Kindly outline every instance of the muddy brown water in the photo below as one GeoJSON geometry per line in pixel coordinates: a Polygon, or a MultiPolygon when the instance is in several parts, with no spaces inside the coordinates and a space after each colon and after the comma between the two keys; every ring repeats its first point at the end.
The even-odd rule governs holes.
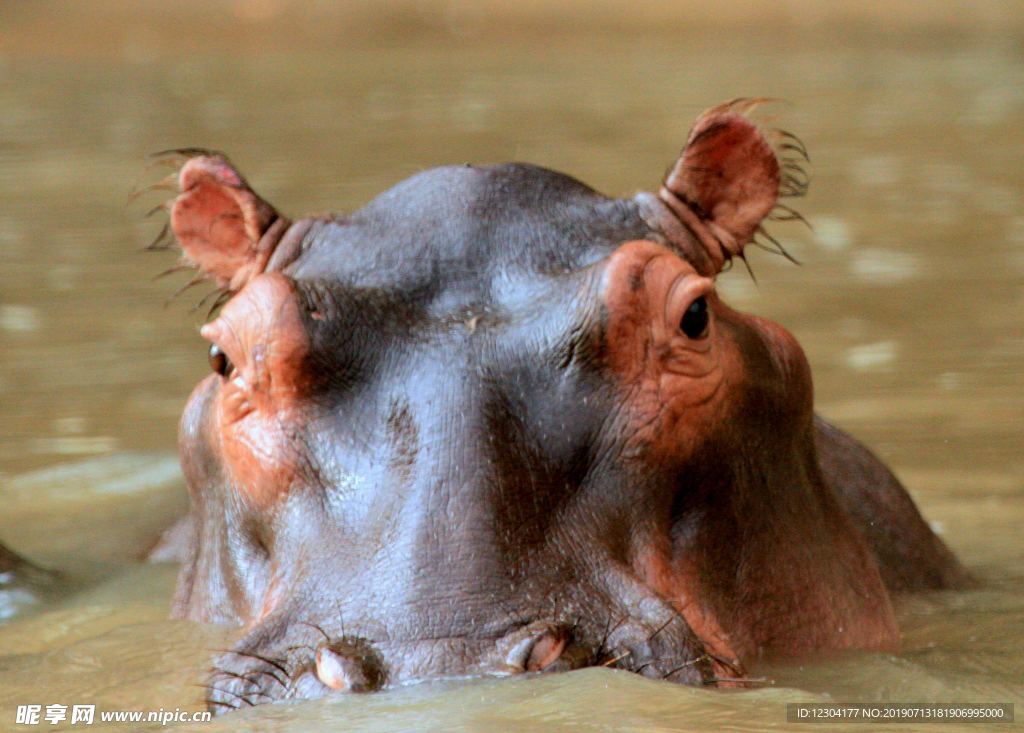
{"type": "MultiPolygon", "coordinates": [[[[984,583],[978,590],[899,600],[903,645],[899,654],[855,654],[758,668],[764,687],[739,693],[686,689],[602,669],[524,679],[419,686],[371,696],[264,707],[238,713],[195,730],[762,730],[785,727],[785,703],[799,701],[1015,702],[1024,703],[1024,501],[1024,22],[1009,4],[990,3],[960,15],[954,2],[877,18],[859,3],[832,18],[815,16],[812,3],[752,4],[754,17],[732,10],[719,19],[692,5],[657,4],[644,15],[604,1],[588,16],[580,3],[560,8],[532,2],[515,12],[456,3],[342,7],[262,2],[164,4],[4,3],[0,15],[0,539],[67,576],[65,591],[0,622],[0,729],[12,728],[17,704],[94,703],[102,710],[200,709],[209,651],[229,643],[234,631],[165,620],[176,569],[138,564],[134,558],[186,505],[174,450],[177,417],[193,384],[208,370],[193,290],[163,307],[180,280],[150,281],[172,259],[137,251],[160,227],[139,217],[161,194],[125,206],[128,191],[163,174],[143,169],[147,152],[198,144],[228,151],[260,192],[288,213],[352,209],[416,170],[443,163],[526,160],[569,172],[610,194],[655,187],[700,109],[731,97],[756,94],[789,100],[767,111],[805,140],[815,164],[811,195],[798,205],[816,231],[781,224],[774,231],[803,266],[752,253],[757,285],[738,267],[720,281],[732,304],[781,321],[799,337],[813,365],[818,409],[875,448],[897,470],[933,525],[984,583]]],[[[1,595],[5,614],[19,599],[1,595]]]]}

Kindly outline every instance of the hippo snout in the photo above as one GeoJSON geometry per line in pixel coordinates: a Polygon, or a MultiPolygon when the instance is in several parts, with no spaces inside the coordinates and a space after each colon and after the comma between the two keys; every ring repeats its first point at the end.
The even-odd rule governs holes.
{"type": "Polygon", "coordinates": [[[571,621],[548,621],[518,622],[499,636],[483,638],[465,635],[417,640],[373,640],[351,635],[332,635],[318,624],[299,624],[284,634],[290,644],[275,643],[260,651],[259,639],[248,640],[216,659],[208,685],[208,702],[218,713],[262,702],[294,698],[311,699],[334,694],[371,692],[396,684],[401,685],[430,680],[455,679],[471,676],[502,676],[571,670],[592,666],[604,666],[632,671],[651,677],[692,684],[715,685],[718,662],[710,657],[693,636],[683,618],[665,609],[666,619],[658,626],[629,617],[608,618],[603,627],[586,628],[579,615],[571,621]]]}

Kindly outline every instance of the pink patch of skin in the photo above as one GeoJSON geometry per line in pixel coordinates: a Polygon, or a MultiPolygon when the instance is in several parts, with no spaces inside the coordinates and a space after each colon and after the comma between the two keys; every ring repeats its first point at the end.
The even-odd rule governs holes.
{"type": "Polygon", "coordinates": [[[339,656],[331,650],[326,648],[317,649],[315,657],[316,673],[319,680],[330,689],[341,691],[347,690],[350,685],[343,665],[339,656]]]}
{"type": "Polygon", "coordinates": [[[740,366],[723,360],[727,353],[711,313],[711,304],[714,297],[713,281],[696,273],[692,266],[661,245],[646,240],[625,243],[611,256],[603,275],[604,300],[609,313],[604,344],[612,370],[618,374],[629,393],[626,397],[631,425],[624,430],[653,454],[678,455],[681,445],[699,439],[703,424],[694,411],[709,410],[731,366],[740,366]],[[695,339],[682,334],[679,325],[685,310],[701,296],[709,302],[709,325],[704,335],[695,339]]]}
{"type": "Polygon", "coordinates": [[[171,212],[171,225],[185,255],[211,277],[219,287],[237,291],[264,270],[277,242],[290,223],[277,215],[275,210],[252,191],[238,173],[224,160],[214,157],[197,157],[188,161],[179,172],[180,195],[175,199],[171,212]]]}
{"type": "Polygon", "coordinates": [[[227,304],[219,318],[201,329],[202,336],[221,348],[235,368],[223,378],[216,400],[216,430],[221,440],[228,470],[236,490],[257,508],[265,508],[275,503],[290,487],[297,473],[297,452],[291,444],[290,429],[300,422],[302,398],[308,387],[308,379],[303,370],[303,362],[310,348],[292,281],[277,272],[258,276],[227,304]]]}
{"type": "Polygon", "coordinates": [[[564,651],[568,642],[568,637],[564,634],[546,634],[535,643],[526,664],[525,671],[532,672],[543,671],[557,661],[564,651]]]}

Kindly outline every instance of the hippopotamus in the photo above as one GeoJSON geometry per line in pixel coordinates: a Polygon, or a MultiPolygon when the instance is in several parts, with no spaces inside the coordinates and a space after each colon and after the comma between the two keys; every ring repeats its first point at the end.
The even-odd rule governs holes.
{"type": "Polygon", "coordinates": [[[716,291],[716,277],[752,244],[773,245],[765,221],[800,216],[779,199],[803,193],[805,148],[794,135],[760,126],[743,100],[711,108],[697,118],[681,153],[656,191],[611,198],[564,174],[529,164],[455,165],[420,171],[351,214],[288,218],[259,196],[223,153],[193,149],[173,152],[177,195],[165,206],[181,260],[220,292],[218,315],[201,327],[212,371],[194,388],[180,421],[179,454],[191,501],[191,515],[176,531],[183,563],[173,603],[174,617],[242,625],[238,642],[213,662],[206,701],[215,713],[281,699],[364,692],[433,679],[546,672],[601,665],[689,685],[742,686],[759,659],[896,648],[894,593],[964,586],[970,576],[922,518],[902,484],[867,448],[814,412],[811,371],[797,339],[778,323],[729,308],[716,291]]]}

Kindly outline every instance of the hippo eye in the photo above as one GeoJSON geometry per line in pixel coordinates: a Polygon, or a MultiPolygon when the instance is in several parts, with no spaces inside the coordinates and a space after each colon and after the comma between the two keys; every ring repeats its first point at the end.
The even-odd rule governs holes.
{"type": "Polygon", "coordinates": [[[211,344],[208,355],[209,364],[213,371],[223,377],[225,377],[233,371],[233,365],[221,348],[216,344],[211,344]]]}
{"type": "Polygon", "coordinates": [[[703,338],[707,333],[709,318],[707,303],[705,296],[701,296],[693,301],[686,310],[683,315],[680,324],[680,330],[688,337],[695,340],[703,338]]]}

